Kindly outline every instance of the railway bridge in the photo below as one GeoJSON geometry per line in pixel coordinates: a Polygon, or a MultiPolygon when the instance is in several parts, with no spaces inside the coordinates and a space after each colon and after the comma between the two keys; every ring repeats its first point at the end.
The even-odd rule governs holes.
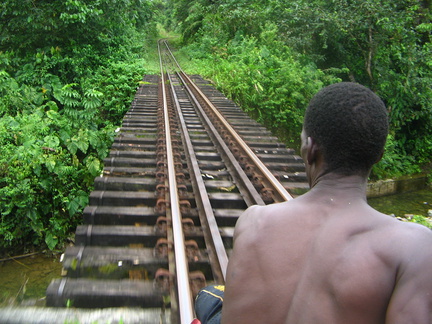
{"type": "Polygon", "coordinates": [[[155,323],[190,323],[194,317],[193,300],[199,289],[210,283],[224,284],[226,268],[232,246],[233,231],[237,218],[248,206],[256,204],[262,205],[289,200],[308,189],[302,159],[228,99],[209,82],[197,75],[189,76],[183,72],[165,42],[159,42],[161,75],[146,75],[116,136],[109,155],[105,160],[103,172],[95,181],[89,204],[84,211],[84,222],[76,229],[75,246],[67,248],[63,256],[63,276],[51,282],[47,290],[47,306],[85,308],[137,307],[149,313],[155,323]]]}

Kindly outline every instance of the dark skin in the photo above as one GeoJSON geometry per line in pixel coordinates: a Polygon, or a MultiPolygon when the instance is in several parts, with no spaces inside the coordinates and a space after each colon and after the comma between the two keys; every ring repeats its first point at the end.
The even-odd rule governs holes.
{"type": "Polygon", "coordinates": [[[291,201],[272,205],[251,207],[239,218],[234,234],[234,248],[228,266],[222,320],[222,324],[284,323],[289,324],[375,324],[423,324],[432,323],[432,231],[420,225],[404,223],[371,208],[366,202],[366,187],[368,174],[356,174],[344,176],[334,172],[329,172],[320,148],[312,139],[302,132],[302,153],[311,190],[307,193],[291,201]]]}

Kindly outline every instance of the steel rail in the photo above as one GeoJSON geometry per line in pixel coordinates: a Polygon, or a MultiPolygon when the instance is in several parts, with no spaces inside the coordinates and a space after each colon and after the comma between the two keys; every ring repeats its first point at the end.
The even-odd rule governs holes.
{"type": "MultiPolygon", "coordinates": [[[[182,131],[182,137],[186,147],[186,154],[188,158],[193,175],[191,178],[202,225],[204,225],[204,237],[208,247],[211,247],[216,258],[215,262],[217,269],[213,270],[216,282],[223,284],[226,278],[226,271],[228,263],[228,259],[227,255],[207,192],[193,147],[181,109],[171,76],[167,74],[170,81],[172,95],[177,109],[177,113],[182,131]]],[[[207,127],[210,136],[219,148],[223,159],[231,175],[234,179],[244,199],[248,206],[255,204],[265,205],[264,201],[254,187],[228,147],[219,134],[190,88],[181,75],[178,72],[177,75],[188,95],[193,101],[207,127]]],[[[171,55],[170,60],[175,58],[171,55]]]]}
{"type": "Polygon", "coordinates": [[[172,217],[172,228],[174,240],[174,245],[177,283],[178,297],[180,320],[182,324],[190,324],[194,318],[194,313],[192,301],[192,297],[189,280],[188,266],[185,248],[185,244],[183,231],[178,193],[174,160],[172,152],[172,147],[170,129],[170,124],[168,112],[167,98],[165,80],[161,52],[159,44],[158,45],[159,57],[160,61],[161,77],[163,97],[163,104],[166,140],[167,163],[169,184],[170,202],[170,206],[172,217]]]}
{"type": "MultiPolygon", "coordinates": [[[[220,152],[227,167],[231,175],[238,185],[239,190],[248,206],[255,205],[266,205],[262,198],[253,185],[227,145],[213,124],[191,89],[180,73],[177,73],[187,91],[188,91],[189,95],[195,104],[202,118],[209,130],[209,134],[220,149],[220,152]]],[[[176,63],[177,67],[181,69],[169,48],[165,42],[167,49],[171,53],[171,58],[176,63]]]]}
{"type": "Polygon", "coordinates": [[[243,140],[240,136],[232,127],[226,120],[218,110],[211,102],[202,92],[192,81],[186,74],[182,73],[201,97],[223,125],[226,128],[237,143],[244,151],[265,177],[270,184],[269,188],[270,187],[274,187],[279,195],[278,199],[275,197],[275,202],[287,201],[293,199],[292,197],[264,164],[256,155],[252,150],[243,140]]]}
{"type": "Polygon", "coordinates": [[[191,98],[194,102],[203,120],[210,131],[209,134],[220,149],[220,152],[227,167],[232,177],[235,181],[239,190],[248,206],[255,205],[266,205],[261,196],[253,185],[227,145],[205,112],[202,106],[197,99],[188,85],[180,74],[178,74],[179,78],[181,79],[191,98]]]}
{"type": "Polygon", "coordinates": [[[181,68],[168,46],[167,42],[165,40],[164,43],[171,55],[180,72],[188,82],[191,85],[221,122],[238,144],[248,156],[251,160],[258,168],[265,177],[271,186],[277,191],[278,195],[275,200],[276,202],[287,201],[293,199],[293,198],[286,190],[282,185],[274,176],[263,163],[243,140],[240,136],[225,119],[219,111],[211,102],[202,92],[190,78],[181,68]]]}
{"type": "Polygon", "coordinates": [[[171,77],[168,75],[170,81],[171,89],[178,115],[182,132],[182,136],[187,150],[186,150],[193,176],[191,180],[194,186],[194,191],[199,213],[204,215],[200,217],[202,225],[206,225],[206,229],[210,231],[209,235],[203,235],[210,241],[208,245],[213,247],[216,259],[218,269],[213,270],[216,273],[221,272],[222,277],[218,280],[220,284],[224,284],[226,277],[226,270],[228,263],[228,258],[218,227],[216,220],[201,173],[191,139],[188,132],[185,120],[183,116],[179,102],[174,87],[171,77]]]}

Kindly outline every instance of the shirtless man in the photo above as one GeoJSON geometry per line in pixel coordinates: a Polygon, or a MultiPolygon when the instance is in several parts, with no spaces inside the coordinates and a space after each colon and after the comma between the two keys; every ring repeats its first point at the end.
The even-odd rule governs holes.
{"type": "Polygon", "coordinates": [[[222,324],[284,323],[289,324],[432,324],[432,231],[420,225],[404,223],[371,208],[366,202],[366,187],[368,175],[373,164],[381,158],[388,130],[388,122],[385,106],[379,98],[365,87],[352,83],[339,83],[323,89],[313,98],[306,112],[302,136],[301,154],[306,164],[306,171],[311,191],[291,201],[272,205],[250,207],[239,219],[235,229],[234,249],[229,261],[222,313],[222,324]]]}

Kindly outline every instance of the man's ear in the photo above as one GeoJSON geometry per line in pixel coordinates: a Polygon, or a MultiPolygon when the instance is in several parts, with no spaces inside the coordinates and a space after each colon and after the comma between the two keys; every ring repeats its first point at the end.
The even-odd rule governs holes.
{"type": "Polygon", "coordinates": [[[318,147],[316,143],[312,137],[308,137],[307,140],[306,148],[307,150],[307,154],[306,158],[309,165],[313,164],[316,160],[318,155],[318,147]]]}

